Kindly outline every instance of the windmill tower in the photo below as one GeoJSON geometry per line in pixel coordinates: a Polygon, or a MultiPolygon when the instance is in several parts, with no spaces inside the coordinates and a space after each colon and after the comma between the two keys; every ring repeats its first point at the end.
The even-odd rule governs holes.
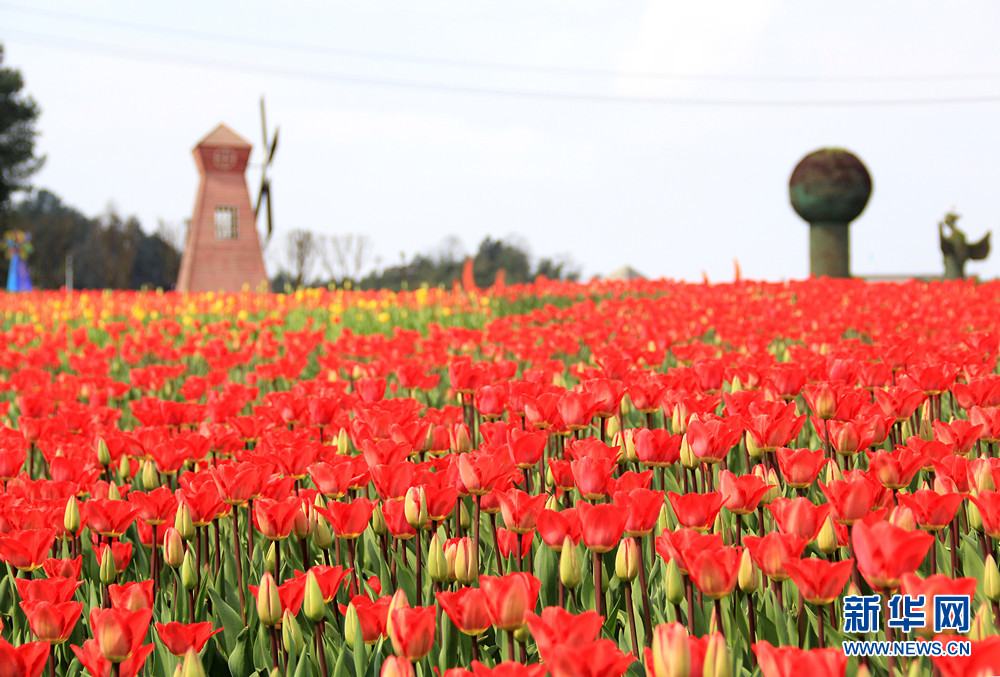
{"type": "Polygon", "coordinates": [[[193,153],[200,176],[199,186],[179,273],[177,289],[182,292],[222,291],[237,292],[247,288],[253,291],[268,291],[268,284],[254,212],[245,176],[252,145],[221,123],[195,146],[193,153]]]}

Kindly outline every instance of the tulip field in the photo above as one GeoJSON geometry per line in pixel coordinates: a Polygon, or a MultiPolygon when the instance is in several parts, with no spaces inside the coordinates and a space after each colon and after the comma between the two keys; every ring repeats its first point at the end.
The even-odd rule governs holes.
{"type": "Polygon", "coordinates": [[[308,290],[287,295],[102,292],[37,292],[0,295],[0,677],[113,676],[515,677],[931,675],[967,677],[1000,674],[1000,490],[1000,283],[918,282],[872,284],[856,280],[813,279],[780,283],[590,282],[383,292],[308,290]]]}

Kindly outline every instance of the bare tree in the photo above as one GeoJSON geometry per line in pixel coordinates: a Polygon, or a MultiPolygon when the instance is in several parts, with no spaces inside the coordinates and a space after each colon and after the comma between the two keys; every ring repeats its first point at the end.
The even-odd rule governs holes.
{"type": "Polygon", "coordinates": [[[341,281],[346,279],[357,280],[367,261],[372,252],[372,244],[367,236],[356,234],[330,236],[328,244],[323,253],[323,265],[331,279],[341,281]]]}
{"type": "Polygon", "coordinates": [[[312,270],[317,258],[322,241],[310,231],[296,229],[287,233],[284,252],[285,266],[294,287],[299,288],[311,277],[312,270]]]}

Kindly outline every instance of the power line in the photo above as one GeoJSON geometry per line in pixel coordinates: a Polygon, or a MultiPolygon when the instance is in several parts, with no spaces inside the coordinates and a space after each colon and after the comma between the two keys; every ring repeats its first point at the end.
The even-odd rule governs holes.
{"type": "Polygon", "coordinates": [[[431,65],[459,68],[568,76],[631,78],[694,82],[793,83],[897,83],[1000,80],[1000,73],[991,73],[827,76],[791,76],[712,74],[690,74],[562,66],[549,66],[427,56],[354,49],[224,34],[206,31],[134,22],[108,17],[95,17],[83,14],[16,5],[0,2],[0,9],[100,26],[108,26],[141,31],[173,37],[182,37],[219,43],[258,48],[270,48],[310,54],[321,54],[371,60],[431,65]]]}
{"type": "Polygon", "coordinates": [[[500,96],[558,101],[723,107],[865,107],[1000,103],[1000,94],[933,98],[864,99],[781,99],[765,100],[743,99],[708,99],[693,97],[652,97],[483,87],[364,76],[326,71],[312,71],[214,58],[199,57],[103,43],[27,31],[6,29],[5,36],[24,43],[62,50],[90,52],[101,55],[114,56],[171,64],[183,63],[187,65],[255,73],[262,73],[309,80],[468,95],[500,96]]]}

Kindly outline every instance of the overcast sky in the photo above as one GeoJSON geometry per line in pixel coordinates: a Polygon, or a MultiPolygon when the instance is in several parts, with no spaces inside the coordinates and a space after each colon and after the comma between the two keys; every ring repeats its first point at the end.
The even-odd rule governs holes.
{"type": "MultiPolygon", "coordinates": [[[[21,69],[28,91],[41,106],[39,149],[48,160],[34,182],[91,216],[113,204],[124,215],[136,214],[149,231],[161,220],[178,226],[191,216],[198,179],[190,148],[222,121],[256,146],[251,162],[260,161],[259,97],[266,95],[268,123],[280,125],[280,143],[272,171],[277,232],[265,254],[274,273],[286,231],[297,227],[328,235],[362,233],[371,239],[382,266],[437,247],[454,234],[470,253],[484,236],[520,238],[535,256],[567,255],[590,277],[629,264],[649,277],[732,279],[734,258],[747,278],[788,279],[808,274],[808,229],[788,204],[787,178],[802,155],[824,146],[848,147],[868,165],[875,188],[867,209],[851,228],[854,273],[938,273],[943,269],[935,224],[953,207],[972,239],[1000,225],[1000,4],[989,2],[840,1],[828,2],[429,1],[366,2],[51,2],[0,2],[0,39],[5,47],[5,64],[21,69]]],[[[1000,252],[968,269],[988,278],[1000,276],[1000,252]]],[[[255,195],[260,171],[252,165],[246,176],[255,195]]]]}

